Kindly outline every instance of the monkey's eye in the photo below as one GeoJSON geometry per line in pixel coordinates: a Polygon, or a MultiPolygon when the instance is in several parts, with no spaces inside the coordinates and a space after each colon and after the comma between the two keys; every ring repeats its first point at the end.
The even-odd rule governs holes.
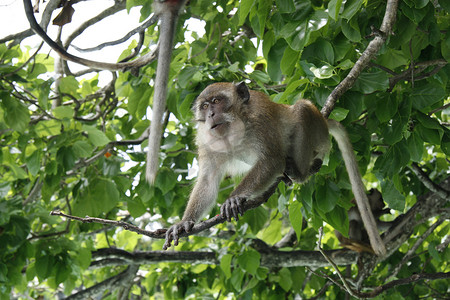
{"type": "Polygon", "coordinates": [[[216,104],[220,103],[220,99],[216,98],[214,98],[210,101],[214,104],[216,104]]]}
{"type": "Polygon", "coordinates": [[[201,109],[204,110],[208,108],[208,103],[204,102],[206,103],[204,103],[201,105],[201,109]]]}

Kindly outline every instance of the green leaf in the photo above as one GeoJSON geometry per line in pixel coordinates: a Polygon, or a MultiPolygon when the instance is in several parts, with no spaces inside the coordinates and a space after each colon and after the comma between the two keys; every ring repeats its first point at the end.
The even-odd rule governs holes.
{"type": "Polygon", "coordinates": [[[331,78],[334,74],[334,70],[332,66],[328,65],[324,65],[319,68],[313,67],[310,68],[311,72],[313,73],[316,78],[320,79],[324,79],[331,78]]]}
{"type": "Polygon", "coordinates": [[[303,79],[293,81],[288,84],[285,90],[280,97],[277,102],[280,103],[284,103],[284,102],[287,98],[290,95],[301,85],[305,84],[308,82],[307,79],[303,78],[303,79]]]}
{"type": "Polygon", "coordinates": [[[173,170],[164,167],[159,170],[155,181],[155,186],[159,188],[162,192],[164,194],[168,193],[168,192],[174,188],[177,182],[177,176],[173,171],[173,170]]]}
{"type": "Polygon", "coordinates": [[[134,116],[138,119],[141,119],[146,113],[147,108],[151,102],[149,100],[151,96],[152,90],[150,87],[145,84],[141,84],[135,90],[134,88],[128,98],[128,110],[130,114],[134,116]]]}
{"type": "Polygon", "coordinates": [[[423,124],[419,124],[414,127],[414,131],[418,132],[422,140],[429,143],[437,145],[441,144],[441,138],[442,130],[433,129],[425,127],[423,124]]]}
{"type": "Polygon", "coordinates": [[[427,249],[428,249],[428,252],[433,258],[436,262],[442,262],[442,260],[436,248],[436,247],[440,244],[435,241],[431,241],[433,242],[430,242],[427,249]]]}
{"type": "Polygon", "coordinates": [[[25,160],[28,170],[32,176],[34,176],[38,173],[40,169],[41,163],[40,158],[41,160],[41,155],[40,151],[36,150],[29,156],[25,159],[25,160]]]}
{"type": "Polygon", "coordinates": [[[283,290],[287,292],[291,289],[293,283],[291,273],[288,268],[283,267],[279,272],[279,274],[280,278],[279,283],[283,290]]]}
{"type": "Polygon", "coordinates": [[[341,121],[345,119],[349,113],[349,110],[344,108],[338,107],[337,107],[331,112],[330,117],[330,118],[337,121],[341,121]]]}
{"type": "Polygon", "coordinates": [[[315,203],[317,208],[324,213],[329,212],[334,209],[340,196],[340,190],[335,183],[330,181],[326,181],[324,186],[319,186],[321,187],[316,188],[316,192],[315,203]]]}
{"type": "Polygon", "coordinates": [[[377,58],[377,63],[383,66],[392,70],[405,65],[408,65],[409,59],[409,58],[404,52],[400,50],[388,49],[388,51],[384,53],[377,58]]]}
{"type": "Polygon", "coordinates": [[[326,212],[324,220],[334,228],[340,232],[348,232],[349,228],[349,224],[347,211],[343,208],[339,206],[335,206],[335,208],[330,212],[326,212]]]}
{"type": "Polygon", "coordinates": [[[245,273],[239,268],[235,268],[232,274],[231,280],[230,281],[232,285],[236,291],[241,291],[243,280],[244,282],[244,277],[245,273]]]}
{"type": "Polygon", "coordinates": [[[8,276],[7,278],[8,271],[7,267],[4,263],[0,262],[0,281],[1,283],[5,283],[8,282],[8,276]]]}
{"type": "Polygon", "coordinates": [[[231,276],[231,261],[233,256],[230,254],[226,254],[221,258],[220,265],[220,266],[225,275],[225,276],[228,280],[231,276]]]}
{"type": "Polygon", "coordinates": [[[371,73],[361,73],[361,74],[356,81],[354,86],[352,89],[360,92],[366,94],[370,94],[376,91],[384,91],[388,88],[389,84],[389,80],[385,71],[379,71],[371,73]]]}
{"type": "Polygon", "coordinates": [[[281,234],[282,222],[280,218],[281,216],[278,212],[274,212],[270,219],[271,219],[270,224],[270,225],[266,227],[262,233],[262,238],[265,242],[269,244],[273,244],[277,242],[281,238],[281,234]]]}
{"type": "Polygon", "coordinates": [[[330,65],[334,64],[335,60],[334,49],[330,42],[324,39],[318,39],[318,40],[305,48],[302,54],[302,60],[306,60],[310,62],[323,64],[330,65]]]}
{"type": "Polygon", "coordinates": [[[392,145],[400,141],[403,137],[403,133],[405,125],[402,121],[401,118],[394,118],[392,122],[392,124],[386,124],[382,129],[382,135],[384,140],[388,145],[392,145]]]}
{"type": "Polygon", "coordinates": [[[267,211],[267,210],[260,206],[256,208],[251,210],[246,211],[246,212],[243,217],[243,221],[250,226],[251,231],[255,234],[259,232],[265,225],[268,220],[269,215],[267,211]]]}
{"type": "Polygon", "coordinates": [[[383,199],[388,205],[389,208],[397,210],[401,212],[404,210],[405,206],[405,196],[398,191],[395,187],[393,182],[391,181],[382,181],[381,184],[383,199]]]}
{"type": "Polygon", "coordinates": [[[71,170],[75,164],[76,158],[75,154],[72,148],[70,147],[64,147],[64,146],[59,149],[58,149],[56,158],[58,162],[62,165],[63,165],[65,170],[71,170]]]}
{"type": "Polygon", "coordinates": [[[441,141],[441,148],[445,155],[450,156],[450,131],[446,130],[448,131],[445,131],[441,141]]]}
{"type": "Polygon", "coordinates": [[[200,73],[199,70],[199,68],[194,66],[187,66],[180,71],[178,78],[178,82],[181,87],[184,88],[188,87],[188,86],[193,80],[194,76],[198,73],[200,73]]]}
{"type": "Polygon", "coordinates": [[[296,233],[297,239],[299,242],[300,238],[302,229],[302,215],[301,210],[302,204],[298,201],[293,201],[289,206],[289,218],[291,225],[295,231],[296,233]]]}
{"type": "Polygon", "coordinates": [[[1,99],[0,103],[4,108],[4,119],[7,125],[11,128],[16,131],[22,132],[26,130],[30,121],[30,118],[28,110],[22,103],[17,100],[11,98],[5,93],[0,93],[0,99],[1,99]]]}
{"type": "Polygon", "coordinates": [[[285,74],[292,74],[295,68],[296,64],[300,56],[300,52],[298,51],[293,50],[292,48],[288,46],[285,50],[281,61],[281,67],[280,65],[281,71],[285,74]]]}
{"type": "Polygon", "coordinates": [[[67,258],[62,260],[57,260],[54,266],[53,267],[55,281],[56,285],[58,285],[63,282],[66,281],[72,270],[69,263],[68,265],[67,258]]]}
{"type": "Polygon", "coordinates": [[[276,5],[278,9],[281,13],[290,13],[295,11],[295,7],[294,2],[293,0],[276,0],[276,5]]]}
{"type": "Polygon", "coordinates": [[[266,83],[270,82],[270,78],[268,74],[264,72],[258,70],[254,70],[249,76],[251,79],[255,80],[259,83],[266,83]]]}
{"type": "Polygon", "coordinates": [[[88,157],[92,155],[93,153],[94,147],[86,141],[80,140],[78,140],[73,144],[72,148],[74,152],[77,157],[88,157]]]}
{"type": "Polygon", "coordinates": [[[139,198],[133,198],[135,199],[128,200],[127,203],[127,208],[132,217],[135,218],[142,216],[146,211],[147,208],[146,207],[139,198]]]}
{"type": "Polygon", "coordinates": [[[69,76],[61,78],[60,83],[58,87],[60,92],[63,93],[73,95],[77,92],[79,85],[78,81],[72,76],[69,76]]]}
{"type": "Polygon", "coordinates": [[[335,21],[337,21],[342,3],[342,0],[331,0],[328,4],[328,13],[331,18],[335,21]]]}
{"type": "Polygon", "coordinates": [[[410,96],[413,100],[412,104],[415,109],[421,110],[430,106],[440,101],[446,97],[446,93],[444,89],[437,85],[432,84],[428,84],[423,86],[414,88],[410,96]]]}
{"type": "Polygon", "coordinates": [[[397,111],[398,106],[396,98],[394,95],[389,94],[387,98],[382,98],[378,99],[376,107],[375,113],[377,117],[380,122],[384,123],[390,120],[394,116],[397,111]]]}
{"type": "Polygon", "coordinates": [[[48,278],[51,273],[54,263],[54,258],[48,255],[43,255],[45,256],[40,256],[36,257],[35,267],[36,271],[36,275],[38,276],[39,280],[43,281],[44,279],[48,278]]]}
{"type": "Polygon", "coordinates": [[[61,124],[59,121],[55,120],[47,120],[43,121],[40,121],[35,127],[36,134],[40,137],[47,137],[54,136],[60,134],[61,130],[61,124]]]}
{"type": "Polygon", "coordinates": [[[59,106],[53,109],[52,110],[54,116],[59,119],[65,119],[63,118],[70,119],[72,118],[74,114],[74,110],[72,107],[66,106],[59,106]]]}
{"type": "Polygon", "coordinates": [[[250,249],[241,254],[238,258],[238,262],[240,266],[241,267],[247,272],[253,275],[255,275],[258,268],[259,268],[261,255],[258,251],[251,249],[250,249]]]}
{"type": "Polygon", "coordinates": [[[342,18],[349,20],[353,18],[353,17],[359,10],[360,9],[363,2],[362,0],[349,0],[345,2],[344,6],[344,10],[342,14],[342,18]]]}
{"type": "Polygon", "coordinates": [[[282,77],[282,74],[280,66],[281,64],[281,60],[286,47],[287,47],[286,43],[283,39],[279,39],[271,48],[268,55],[267,60],[268,65],[267,68],[268,73],[270,77],[273,81],[280,81],[282,77]]]}
{"type": "Polygon", "coordinates": [[[79,263],[79,266],[84,270],[88,268],[90,266],[92,254],[90,250],[86,248],[82,247],[79,249],[78,250],[78,254],[76,257],[79,263]]]}
{"type": "Polygon", "coordinates": [[[244,23],[254,3],[254,0],[242,0],[241,2],[240,0],[239,13],[239,25],[237,26],[242,26],[244,23]]]}
{"type": "Polygon", "coordinates": [[[411,156],[411,160],[416,162],[420,162],[422,159],[424,148],[424,142],[420,137],[416,130],[415,132],[414,130],[410,136],[407,141],[409,152],[411,156]]]}
{"type": "Polygon", "coordinates": [[[116,186],[112,181],[106,179],[98,178],[89,183],[89,185],[86,189],[76,196],[74,207],[74,214],[80,216],[86,216],[84,215],[95,216],[109,212],[116,204],[119,200],[119,192],[116,186]]]}
{"type": "Polygon", "coordinates": [[[358,25],[350,22],[346,22],[345,20],[342,20],[341,24],[342,26],[342,32],[345,36],[348,39],[353,42],[358,42],[361,40],[361,36],[360,31],[358,25]]]}
{"type": "Polygon", "coordinates": [[[96,128],[95,127],[83,124],[82,126],[82,130],[87,132],[88,134],[88,139],[94,146],[99,147],[103,146],[109,143],[110,141],[104,133],[96,128]]]}

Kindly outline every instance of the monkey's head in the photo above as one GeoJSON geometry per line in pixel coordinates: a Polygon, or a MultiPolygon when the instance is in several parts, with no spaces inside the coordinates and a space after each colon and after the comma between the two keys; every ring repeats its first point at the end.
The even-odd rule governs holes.
{"type": "Polygon", "coordinates": [[[242,106],[246,104],[250,97],[249,91],[244,82],[236,84],[230,83],[214,83],[205,88],[198,97],[194,105],[194,110],[196,121],[199,123],[203,130],[207,130],[210,135],[220,138],[229,135],[230,131],[230,127],[239,117],[240,112],[242,112],[242,106]]]}

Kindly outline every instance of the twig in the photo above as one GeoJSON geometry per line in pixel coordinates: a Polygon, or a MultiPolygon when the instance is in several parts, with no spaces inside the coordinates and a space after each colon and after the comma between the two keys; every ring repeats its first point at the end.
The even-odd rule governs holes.
{"type": "Polygon", "coordinates": [[[117,40],[103,43],[94,47],[88,48],[80,48],[74,45],[70,45],[78,51],[83,52],[88,52],[97,51],[102,49],[106,47],[116,45],[124,42],[134,35],[138,33],[141,33],[145,31],[145,29],[157,22],[158,18],[156,15],[152,15],[152,17],[143,23],[143,24],[127,33],[125,36],[117,40]]]}
{"type": "Polygon", "coordinates": [[[390,275],[385,281],[389,280],[391,278],[396,277],[398,273],[402,267],[410,258],[415,252],[418,248],[423,242],[439,225],[443,223],[443,218],[442,218],[437,221],[430,227],[419,237],[415,243],[408,251],[404,256],[400,263],[396,266],[394,270],[390,275]]]}
{"type": "Polygon", "coordinates": [[[139,68],[150,63],[151,62],[156,59],[155,51],[151,51],[142,56],[134,61],[122,63],[110,63],[94,61],[75,56],[69,53],[63,48],[50,38],[44,30],[40,27],[35,18],[33,14],[33,9],[31,4],[31,0],[23,0],[26,15],[31,27],[53,50],[59,54],[62,59],[70,61],[96,69],[101,70],[108,70],[112,71],[125,70],[139,68]]]}
{"type": "Polygon", "coordinates": [[[440,186],[434,183],[428,176],[421,168],[417,163],[412,163],[411,168],[414,173],[418,176],[421,182],[431,191],[435,193],[440,196],[443,200],[448,201],[450,201],[450,192],[444,189],[440,186]]]}
{"type": "Polygon", "coordinates": [[[134,225],[120,220],[118,221],[99,218],[86,216],[87,217],[79,217],[71,215],[68,215],[60,211],[51,211],[49,215],[61,216],[65,217],[69,219],[79,221],[85,223],[97,223],[106,225],[110,225],[123,228],[126,230],[154,238],[161,238],[161,230],[157,230],[153,232],[142,229],[134,225]]]}
{"type": "Polygon", "coordinates": [[[337,273],[342,282],[344,286],[346,291],[352,296],[357,298],[358,297],[350,286],[349,286],[347,281],[340,271],[336,264],[335,264],[331,258],[326,255],[321,246],[321,242],[323,235],[323,227],[319,227],[319,237],[317,242],[318,250],[333,267],[337,273]]]}

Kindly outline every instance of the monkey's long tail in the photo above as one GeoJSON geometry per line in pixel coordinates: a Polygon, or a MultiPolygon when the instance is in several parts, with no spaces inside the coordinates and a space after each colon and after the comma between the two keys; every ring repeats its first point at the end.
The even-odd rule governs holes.
{"type": "Polygon", "coordinates": [[[332,120],[328,120],[329,131],[336,141],[342,154],[349,177],[358,208],[365,227],[369,237],[370,243],[374,251],[377,255],[382,256],[386,254],[386,249],[377,229],[375,219],[371,211],[369,203],[361,177],[356,159],[349,139],[345,129],[339,122],[332,120]]]}

